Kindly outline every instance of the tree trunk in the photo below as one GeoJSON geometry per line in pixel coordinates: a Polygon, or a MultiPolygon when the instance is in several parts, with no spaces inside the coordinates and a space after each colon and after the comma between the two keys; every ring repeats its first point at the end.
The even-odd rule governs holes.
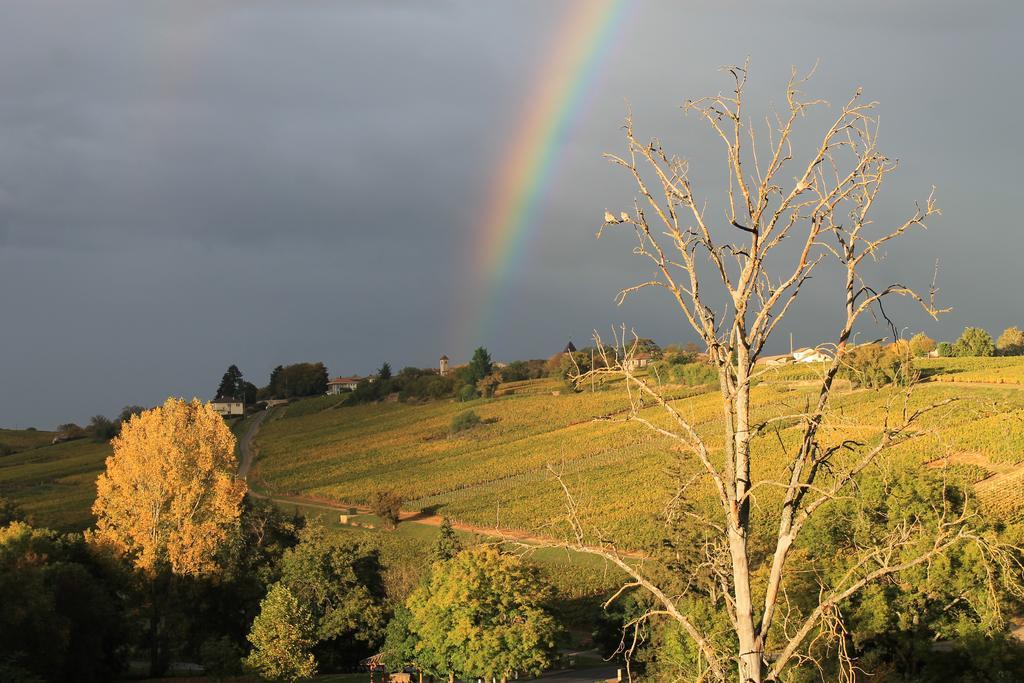
{"type": "Polygon", "coordinates": [[[731,399],[735,422],[733,428],[733,452],[735,467],[736,519],[735,526],[729,525],[729,542],[733,573],[734,595],[739,645],[738,670],[740,683],[762,683],[762,674],[761,640],[755,620],[748,551],[748,541],[750,510],[750,499],[745,497],[751,486],[750,467],[750,413],[749,350],[741,344],[736,348],[736,381],[735,392],[731,399]]]}
{"type": "Polygon", "coordinates": [[[162,590],[160,578],[156,575],[150,582],[150,607],[149,622],[150,652],[150,676],[155,678],[161,676],[164,668],[162,660],[161,643],[163,636],[161,627],[162,617],[162,590]]]}

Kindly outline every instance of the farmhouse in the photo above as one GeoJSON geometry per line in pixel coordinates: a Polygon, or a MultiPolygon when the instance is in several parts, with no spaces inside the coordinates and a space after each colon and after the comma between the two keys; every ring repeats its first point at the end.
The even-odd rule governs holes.
{"type": "Polygon", "coordinates": [[[232,398],[218,398],[211,402],[211,406],[216,412],[222,416],[227,416],[244,415],[245,409],[244,401],[232,398]]]}
{"type": "Polygon", "coordinates": [[[772,366],[786,365],[797,363],[806,363],[827,362],[832,359],[829,355],[817,349],[805,347],[793,351],[788,354],[765,356],[758,358],[757,363],[772,366]]]}
{"type": "Polygon", "coordinates": [[[626,360],[624,364],[628,370],[634,370],[640,368],[646,367],[654,358],[653,354],[646,352],[642,352],[637,354],[636,354],[626,360]]]}
{"type": "Polygon", "coordinates": [[[757,359],[757,364],[762,364],[772,366],[786,365],[794,362],[793,357],[788,354],[780,354],[782,355],[762,356],[757,359]]]}
{"type": "Polygon", "coordinates": [[[807,348],[803,348],[793,351],[791,355],[796,363],[805,363],[826,362],[831,360],[830,356],[817,349],[807,348]]]}
{"type": "Polygon", "coordinates": [[[327,382],[327,395],[335,395],[355,390],[358,384],[363,379],[357,376],[351,376],[347,377],[337,377],[327,382]]]}

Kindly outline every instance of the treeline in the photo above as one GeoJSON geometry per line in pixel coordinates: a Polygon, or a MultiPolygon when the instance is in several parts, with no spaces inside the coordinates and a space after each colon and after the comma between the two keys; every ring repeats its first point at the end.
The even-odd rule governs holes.
{"type": "Polygon", "coordinates": [[[481,397],[490,398],[501,383],[535,379],[546,376],[549,372],[545,360],[516,361],[501,367],[495,365],[487,349],[479,346],[475,351],[469,363],[452,369],[442,376],[437,369],[406,367],[393,376],[390,364],[385,361],[376,374],[361,381],[347,399],[349,405],[383,400],[393,396],[402,401],[427,400],[450,398],[466,401],[481,397]]]}
{"type": "Polygon", "coordinates": [[[321,362],[305,362],[283,366],[279,365],[271,371],[267,385],[260,388],[245,380],[241,371],[236,365],[231,365],[224,374],[215,393],[215,399],[232,399],[241,400],[248,404],[270,399],[282,399],[322,395],[327,392],[328,374],[326,366],[321,362]]]}
{"type": "Polygon", "coordinates": [[[90,438],[100,442],[105,442],[111,440],[119,434],[123,424],[127,422],[135,415],[141,414],[146,408],[135,405],[130,405],[124,407],[117,417],[112,419],[100,414],[93,416],[87,426],[83,427],[75,423],[65,423],[57,426],[54,443],[90,438]]]}

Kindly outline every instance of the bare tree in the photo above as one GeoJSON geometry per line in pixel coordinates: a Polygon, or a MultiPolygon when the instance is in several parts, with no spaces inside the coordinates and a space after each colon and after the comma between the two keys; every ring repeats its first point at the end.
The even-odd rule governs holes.
{"type": "MultiPolygon", "coordinates": [[[[631,406],[626,417],[676,443],[714,493],[713,514],[686,509],[691,521],[711,531],[704,562],[717,603],[726,611],[735,636],[735,651],[724,651],[644,565],[629,559],[581,513],[577,499],[564,481],[573,548],[605,557],[631,577],[624,589],[645,590],[656,606],[630,624],[657,616],[675,620],[696,645],[706,665],[702,680],[728,680],[734,670],[742,683],[776,680],[786,668],[807,659],[811,643],[842,632],[839,605],[868,584],[928,562],[961,542],[987,542],[973,531],[971,512],[943,512],[936,529],[906,525],[860,549],[844,578],[821,586],[816,608],[790,614],[783,596],[795,543],[811,518],[826,504],[848,494],[866,468],[886,449],[915,437],[921,417],[949,402],[913,407],[908,386],[895,390],[883,425],[873,440],[833,442],[820,434],[830,409],[830,398],[859,320],[866,315],[887,318],[882,304],[891,297],[907,297],[934,317],[944,312],[935,305],[935,285],[923,296],[900,282],[878,287],[868,283],[864,265],[882,256],[882,247],[939,213],[931,196],[903,221],[886,228],[873,223],[870,213],[885,180],[897,165],[878,150],[875,103],[862,101],[860,89],[828,119],[829,126],[804,160],[795,159],[794,128],[824,101],[806,98],[800,89],[809,77],[793,72],[785,92],[786,107],[756,126],[746,116],[743,99],[747,67],[727,67],[735,86],[732,92],[685,102],[684,109],[701,117],[722,142],[728,168],[723,222],[710,218],[705,201],[695,196],[687,162],[666,152],[659,141],[641,142],[635,135],[631,116],[626,121],[627,153],[605,156],[630,174],[638,190],[631,211],[605,214],[605,226],[628,227],[638,240],[633,251],[653,263],[654,277],[621,290],[619,301],[647,287],[667,289],[685,320],[701,339],[719,379],[724,448],[714,448],[657,384],[634,372],[629,339],[616,333],[614,349],[597,340],[605,361],[577,379],[612,374],[624,378],[631,406]],[[752,384],[771,370],[756,362],[812,276],[819,268],[823,274],[839,272],[842,285],[842,321],[832,343],[820,346],[830,357],[805,406],[791,414],[754,423],[751,410],[752,384]],[[786,449],[787,470],[782,478],[752,479],[752,444],[770,432],[771,422],[784,420],[797,427],[796,445],[786,449]],[[768,514],[774,550],[754,557],[749,543],[756,516],[763,527],[768,514]],[[781,504],[760,505],[755,496],[769,488],[780,494],[781,504]]],[[[676,496],[686,497],[689,480],[676,496]]]]}

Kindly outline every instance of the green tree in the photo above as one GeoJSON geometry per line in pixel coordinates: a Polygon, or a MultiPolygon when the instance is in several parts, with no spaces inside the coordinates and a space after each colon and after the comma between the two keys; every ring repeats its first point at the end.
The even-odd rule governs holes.
{"type": "Polygon", "coordinates": [[[440,526],[440,532],[433,545],[430,556],[432,561],[436,562],[450,560],[463,550],[462,545],[448,518],[444,517],[440,526]]]}
{"type": "Polygon", "coordinates": [[[93,432],[94,439],[101,442],[107,442],[114,438],[120,432],[120,423],[112,420],[102,415],[96,415],[91,418],[89,429],[93,432]]]}
{"type": "Polygon", "coordinates": [[[353,664],[381,641],[386,623],[384,612],[380,564],[376,552],[362,545],[346,541],[327,533],[321,525],[311,525],[300,534],[300,543],[284,553],[281,563],[281,584],[288,589],[312,616],[318,661],[337,666],[353,664]]]}
{"type": "Polygon", "coordinates": [[[879,388],[891,383],[906,385],[916,377],[906,345],[885,347],[873,343],[858,346],[848,352],[845,358],[841,374],[857,387],[879,388]]]}
{"type": "Polygon", "coordinates": [[[266,679],[290,682],[314,676],[318,666],[311,650],[315,640],[313,619],[310,613],[292,593],[283,584],[274,584],[260,606],[260,612],[254,621],[248,639],[254,648],[245,661],[247,667],[266,679]]]}
{"type": "Polygon", "coordinates": [[[242,373],[237,366],[232,364],[223,375],[214,398],[234,398],[241,399],[243,394],[243,377],[242,373]]]}
{"type": "Polygon", "coordinates": [[[953,355],[960,357],[989,357],[995,355],[995,345],[990,334],[981,328],[967,327],[953,346],[953,355]]]}
{"type": "Polygon", "coordinates": [[[1003,331],[996,343],[996,349],[1000,355],[1007,356],[1011,356],[1024,355],[1024,331],[1014,325],[1003,331]]]}
{"type": "MultiPolygon", "coordinates": [[[[640,338],[635,340],[635,354],[647,353],[657,357],[662,355],[662,349],[653,339],[645,338],[640,338]]],[[[631,342],[626,345],[632,347],[631,342]]]]}
{"type": "Polygon", "coordinates": [[[284,396],[283,370],[284,370],[283,366],[278,365],[271,372],[267,389],[269,390],[269,395],[273,397],[280,398],[284,396]]]}
{"type": "Polygon", "coordinates": [[[241,384],[240,392],[239,396],[246,405],[251,405],[257,402],[258,389],[255,385],[247,381],[243,381],[241,384]]]}
{"type": "MultiPolygon", "coordinates": [[[[985,562],[986,549],[980,543],[958,544],[936,561],[909,568],[898,581],[874,583],[840,606],[848,633],[847,645],[863,673],[903,681],[1013,681],[1024,677],[1024,652],[1014,645],[1002,625],[1002,615],[1015,601],[1007,589],[1021,552],[1012,548],[1019,545],[1020,526],[1011,526],[998,541],[1013,554],[1004,556],[1008,564],[985,562]],[[947,644],[942,650],[935,648],[936,641],[947,644]]],[[[793,610],[813,609],[818,580],[834,580],[846,574],[864,539],[895,538],[898,557],[909,558],[931,544],[927,533],[903,536],[911,522],[934,528],[968,509],[977,509],[969,490],[947,482],[945,475],[907,465],[887,466],[861,482],[856,499],[837,501],[808,529],[804,556],[813,559],[815,578],[806,573],[789,587],[793,610]]],[[[997,527],[983,523],[974,531],[980,539],[996,539],[997,527]]],[[[825,680],[839,679],[838,671],[823,672],[825,680]]]]}
{"type": "Polygon", "coordinates": [[[392,671],[398,671],[409,665],[416,666],[417,657],[416,650],[417,640],[409,628],[412,613],[403,605],[397,607],[387,626],[383,645],[381,649],[385,666],[392,671]]]}
{"type": "Polygon", "coordinates": [[[943,341],[938,344],[936,348],[937,353],[939,357],[949,357],[953,356],[953,345],[948,342],[943,341]]]}
{"type": "Polygon", "coordinates": [[[435,564],[430,579],[411,595],[407,604],[410,611],[409,630],[417,640],[416,664],[434,675],[447,675],[451,681],[456,675],[465,679],[476,677],[498,677],[504,682],[512,671],[537,675],[550,665],[560,627],[546,607],[553,593],[534,567],[524,564],[516,557],[500,554],[494,547],[482,546],[461,553],[448,562],[435,564]]]}
{"type": "Polygon", "coordinates": [[[369,505],[372,512],[383,520],[386,526],[391,530],[396,527],[400,519],[401,506],[404,501],[401,495],[393,491],[375,491],[370,495],[369,505]]]}
{"type": "Polygon", "coordinates": [[[62,537],[50,530],[34,528],[22,522],[14,522],[0,529],[0,628],[0,680],[50,680],[101,681],[114,679],[122,665],[121,656],[125,643],[124,616],[120,610],[119,586],[95,560],[79,535],[62,537]],[[2,662],[6,659],[23,670],[17,675],[2,671],[2,662]]]}
{"type": "Polygon", "coordinates": [[[136,405],[128,405],[123,407],[117,419],[122,423],[128,423],[135,415],[140,415],[147,410],[144,407],[136,405]]]}
{"type": "Polygon", "coordinates": [[[496,390],[502,381],[502,376],[500,372],[495,371],[480,379],[476,384],[477,391],[485,398],[489,398],[493,397],[496,390]]]}
{"type": "Polygon", "coordinates": [[[387,382],[392,379],[392,373],[390,365],[388,362],[384,362],[381,366],[377,373],[378,381],[382,383],[387,382]]]}
{"type": "Polygon", "coordinates": [[[468,367],[468,375],[467,379],[468,383],[476,385],[476,383],[491,373],[493,366],[490,354],[485,347],[478,347],[474,352],[468,367]]]}
{"type": "Polygon", "coordinates": [[[321,361],[316,363],[299,363],[286,366],[279,366],[271,373],[270,394],[278,398],[288,398],[308,396],[317,396],[326,393],[328,377],[327,368],[321,361]]]}

